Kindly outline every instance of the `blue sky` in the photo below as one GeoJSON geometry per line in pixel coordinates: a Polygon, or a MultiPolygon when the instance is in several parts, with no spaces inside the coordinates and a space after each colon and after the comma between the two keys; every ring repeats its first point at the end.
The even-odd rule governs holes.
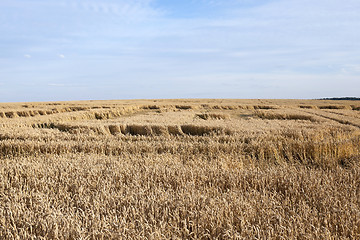
{"type": "Polygon", "coordinates": [[[360,96],[360,0],[226,0],[193,0],[181,1],[157,0],[0,0],[0,102],[19,101],[56,101],[63,100],[165,98],[314,98],[340,96],[360,96]]]}

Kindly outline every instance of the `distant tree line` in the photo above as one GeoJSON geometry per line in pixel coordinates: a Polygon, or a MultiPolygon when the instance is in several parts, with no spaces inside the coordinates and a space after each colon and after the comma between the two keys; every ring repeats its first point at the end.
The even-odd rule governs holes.
{"type": "Polygon", "coordinates": [[[350,101],[360,100],[360,98],[356,97],[336,97],[332,98],[322,98],[317,100],[352,100],[350,101]]]}

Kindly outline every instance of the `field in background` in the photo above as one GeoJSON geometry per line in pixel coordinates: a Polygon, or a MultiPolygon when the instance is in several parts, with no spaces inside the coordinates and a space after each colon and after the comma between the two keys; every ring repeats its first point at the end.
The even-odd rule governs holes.
{"type": "Polygon", "coordinates": [[[142,100],[17,103],[0,104],[0,239],[222,239],[295,239],[360,239],[360,101],[300,100],[238,100],[184,99],[180,100],[142,100]]]}

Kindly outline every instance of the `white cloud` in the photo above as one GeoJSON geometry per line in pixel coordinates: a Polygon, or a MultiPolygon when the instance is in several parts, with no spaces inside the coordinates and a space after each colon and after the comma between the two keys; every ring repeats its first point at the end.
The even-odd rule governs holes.
{"type": "MultiPolygon", "coordinates": [[[[181,96],[181,86],[187,81],[193,86],[199,86],[194,90],[209,93],[207,96],[237,97],[311,97],[336,94],[353,95],[353,91],[359,88],[360,66],[358,60],[360,53],[359,31],[354,31],[360,27],[360,15],[356,11],[360,6],[360,0],[349,0],[342,2],[335,0],[278,0],[258,1],[266,4],[254,4],[249,7],[241,6],[241,2],[250,2],[255,0],[227,0],[240,3],[232,4],[219,0],[191,0],[184,4],[195,1],[216,5],[216,13],[208,15],[205,5],[203,10],[188,18],[186,14],[161,14],[155,6],[166,10],[171,4],[175,12],[184,10],[178,7],[180,3],[153,4],[153,0],[61,0],[57,2],[42,0],[33,1],[15,0],[19,13],[22,8],[28,12],[32,9],[39,14],[29,16],[22,14],[13,24],[7,23],[15,30],[7,32],[6,28],[0,35],[5,39],[23,39],[16,49],[25,58],[32,58],[23,66],[19,66],[18,62],[6,60],[0,64],[1,79],[5,79],[4,74],[12,78],[24,79],[31,74],[33,79],[44,79],[45,83],[57,76],[49,86],[64,87],[62,83],[69,79],[77,84],[85,79],[93,83],[89,88],[96,90],[95,83],[102,79],[114,85],[107,90],[114,91],[121,86],[120,79],[130,79],[131,85],[157,82],[160,90],[153,97],[162,97],[161,92],[174,92],[174,96],[181,96]],[[166,85],[169,80],[175,81],[179,89],[166,85]],[[73,64],[83,66],[74,69],[73,64]],[[18,32],[22,35],[15,35],[11,32],[18,32]],[[257,92],[263,86],[264,91],[257,92]],[[327,92],[322,92],[324,85],[327,92]],[[43,65],[45,59],[50,61],[43,65]],[[72,56],[64,55],[72,52],[72,56]],[[341,81],[349,83],[341,85],[341,81]],[[242,91],[242,95],[235,95],[242,91]]],[[[14,50],[8,50],[8,54],[19,54],[14,50]]],[[[6,9],[1,2],[0,9],[6,9]]]]}
{"type": "Polygon", "coordinates": [[[63,84],[55,83],[52,83],[48,84],[48,86],[57,87],[64,87],[67,85],[63,84]]]}
{"type": "Polygon", "coordinates": [[[106,1],[82,1],[72,2],[68,1],[66,5],[78,11],[82,11],[91,12],[98,14],[111,15],[116,15],[120,17],[129,19],[134,20],[140,20],[155,16],[161,15],[161,10],[155,9],[151,6],[151,0],[124,0],[114,1],[108,0],[106,1]]]}
{"type": "Polygon", "coordinates": [[[341,70],[342,73],[347,74],[359,74],[360,72],[360,65],[352,64],[347,64],[346,66],[345,64],[341,70]]]}

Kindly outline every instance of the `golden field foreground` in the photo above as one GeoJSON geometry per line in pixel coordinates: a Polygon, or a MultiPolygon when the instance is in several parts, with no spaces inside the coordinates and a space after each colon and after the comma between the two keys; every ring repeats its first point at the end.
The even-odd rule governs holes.
{"type": "Polygon", "coordinates": [[[205,99],[187,100],[172,100],[95,101],[0,104],[0,239],[360,239],[360,101],[300,100],[215,100],[205,99]]]}

